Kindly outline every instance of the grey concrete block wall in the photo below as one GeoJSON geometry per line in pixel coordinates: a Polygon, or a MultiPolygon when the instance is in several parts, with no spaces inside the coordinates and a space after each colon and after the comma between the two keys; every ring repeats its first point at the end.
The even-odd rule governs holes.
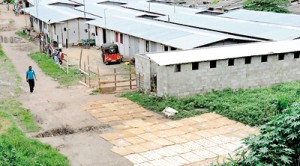
{"type": "Polygon", "coordinates": [[[269,86],[278,83],[300,80],[300,70],[299,72],[300,59],[294,59],[294,53],[285,54],[285,60],[278,60],[278,55],[268,55],[268,62],[261,62],[261,56],[253,56],[251,59],[251,64],[245,64],[245,58],[238,58],[234,60],[234,66],[228,66],[228,60],[218,60],[216,68],[210,68],[210,62],[199,62],[199,70],[192,70],[192,64],[181,64],[181,72],[175,72],[175,65],[167,66],[159,66],[157,69],[157,95],[160,96],[168,95],[175,96],[184,96],[202,93],[214,90],[221,90],[227,88],[237,89],[244,88],[269,86]]]}
{"type": "Polygon", "coordinates": [[[142,55],[136,55],[135,62],[135,68],[137,76],[140,75],[142,75],[141,79],[144,79],[139,81],[143,82],[142,86],[141,84],[140,90],[144,90],[145,91],[150,92],[151,88],[151,72],[150,59],[142,55]]]}

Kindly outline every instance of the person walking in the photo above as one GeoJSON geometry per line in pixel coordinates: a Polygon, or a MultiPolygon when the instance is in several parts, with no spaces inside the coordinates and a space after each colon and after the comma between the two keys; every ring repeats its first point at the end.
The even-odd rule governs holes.
{"type": "Polygon", "coordinates": [[[26,71],[26,79],[29,84],[31,94],[33,92],[35,84],[35,80],[37,81],[36,75],[34,71],[31,66],[29,66],[29,70],[26,71]]]}

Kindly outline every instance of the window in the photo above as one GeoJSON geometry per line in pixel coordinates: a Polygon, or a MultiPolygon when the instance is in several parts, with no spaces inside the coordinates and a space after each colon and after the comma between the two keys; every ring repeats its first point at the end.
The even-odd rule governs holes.
{"type": "Polygon", "coordinates": [[[234,59],[228,59],[228,66],[234,66],[234,59]]]}
{"type": "Polygon", "coordinates": [[[124,34],[120,33],[120,43],[123,44],[123,35],[124,34]]]}
{"type": "Polygon", "coordinates": [[[295,52],[294,55],[294,59],[298,59],[300,56],[300,52],[295,52]]]}
{"type": "Polygon", "coordinates": [[[146,52],[149,52],[149,41],[146,41],[146,52]]]}
{"type": "Polygon", "coordinates": [[[118,39],[119,36],[117,31],[115,34],[115,41],[118,42],[119,40],[118,41],[119,37],[118,39]]]}
{"type": "Polygon", "coordinates": [[[177,65],[175,65],[175,72],[181,72],[181,65],[179,64],[177,65]]]}
{"type": "Polygon", "coordinates": [[[164,46],[164,51],[168,51],[169,47],[168,46],[164,46]]]}
{"type": "Polygon", "coordinates": [[[216,61],[210,61],[210,68],[216,68],[216,61]]]}
{"type": "Polygon", "coordinates": [[[268,60],[268,56],[267,55],[263,55],[262,57],[261,55],[261,62],[267,62],[268,60]]]}
{"type": "Polygon", "coordinates": [[[246,57],[245,60],[245,64],[251,64],[251,57],[246,57]]]}
{"type": "Polygon", "coordinates": [[[282,53],[278,55],[278,60],[284,60],[284,55],[285,57],[284,53],[282,53]]]}
{"type": "Polygon", "coordinates": [[[198,62],[194,62],[193,64],[192,62],[192,70],[198,70],[199,68],[199,63],[198,62]]]}

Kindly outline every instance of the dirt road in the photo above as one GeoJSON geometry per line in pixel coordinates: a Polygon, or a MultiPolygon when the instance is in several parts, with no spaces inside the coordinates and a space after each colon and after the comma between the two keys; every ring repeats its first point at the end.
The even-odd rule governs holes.
{"type": "MultiPolygon", "coordinates": [[[[90,90],[80,86],[77,87],[61,88],[57,82],[40,71],[42,70],[26,55],[30,52],[38,50],[38,45],[23,40],[22,42],[14,43],[3,43],[2,45],[5,52],[15,66],[18,73],[22,77],[21,87],[23,91],[19,99],[23,103],[24,107],[30,109],[36,118],[42,129],[42,132],[54,129],[67,127],[73,129],[84,128],[88,126],[101,126],[100,122],[84,111],[82,110],[82,106],[87,102],[99,99],[112,98],[115,97],[110,95],[92,96],[88,94],[90,90]],[[30,94],[28,85],[25,79],[25,72],[30,64],[37,74],[36,88],[33,94],[30,94]]],[[[99,135],[104,131],[111,129],[108,128],[104,129],[100,129],[84,132],[84,131],[67,135],[63,135],[51,137],[37,138],[41,141],[47,143],[60,150],[61,153],[67,156],[72,165],[98,165],[102,166],[115,165],[132,165],[129,161],[122,157],[110,151],[112,145],[102,139],[99,135]]],[[[14,20],[9,29],[1,30],[0,35],[7,37],[11,37],[16,36],[15,31],[26,25],[25,24],[25,16],[20,16],[18,17],[14,16],[12,11],[7,12],[4,5],[0,5],[1,15],[0,14],[1,23],[5,22],[9,23],[9,20],[14,20]]],[[[31,133],[29,136],[36,135],[31,133]]]]}

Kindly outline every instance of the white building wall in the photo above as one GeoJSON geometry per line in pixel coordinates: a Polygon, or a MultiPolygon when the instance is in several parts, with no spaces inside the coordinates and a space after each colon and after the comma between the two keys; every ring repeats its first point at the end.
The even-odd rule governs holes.
{"type": "Polygon", "coordinates": [[[124,46],[125,44],[124,49],[124,55],[123,56],[128,58],[129,56],[130,58],[130,49],[129,40],[129,36],[124,34],[124,46]]]}
{"type": "MultiPolygon", "coordinates": [[[[120,37],[122,33],[118,32],[118,43],[116,40],[116,31],[114,31],[106,29],[106,43],[114,43],[118,45],[120,53],[125,58],[130,58],[128,59],[134,58],[136,54],[143,54],[148,53],[163,52],[164,50],[164,45],[163,45],[159,43],[149,41],[149,52],[146,52],[146,40],[125,34],[123,34],[123,43],[119,42],[121,41],[121,37],[120,37]]],[[[95,36],[96,44],[96,45],[100,47],[103,43],[103,28],[99,27],[97,27],[97,36],[95,36]]],[[[93,30],[96,28],[92,28],[93,30]]]]}

